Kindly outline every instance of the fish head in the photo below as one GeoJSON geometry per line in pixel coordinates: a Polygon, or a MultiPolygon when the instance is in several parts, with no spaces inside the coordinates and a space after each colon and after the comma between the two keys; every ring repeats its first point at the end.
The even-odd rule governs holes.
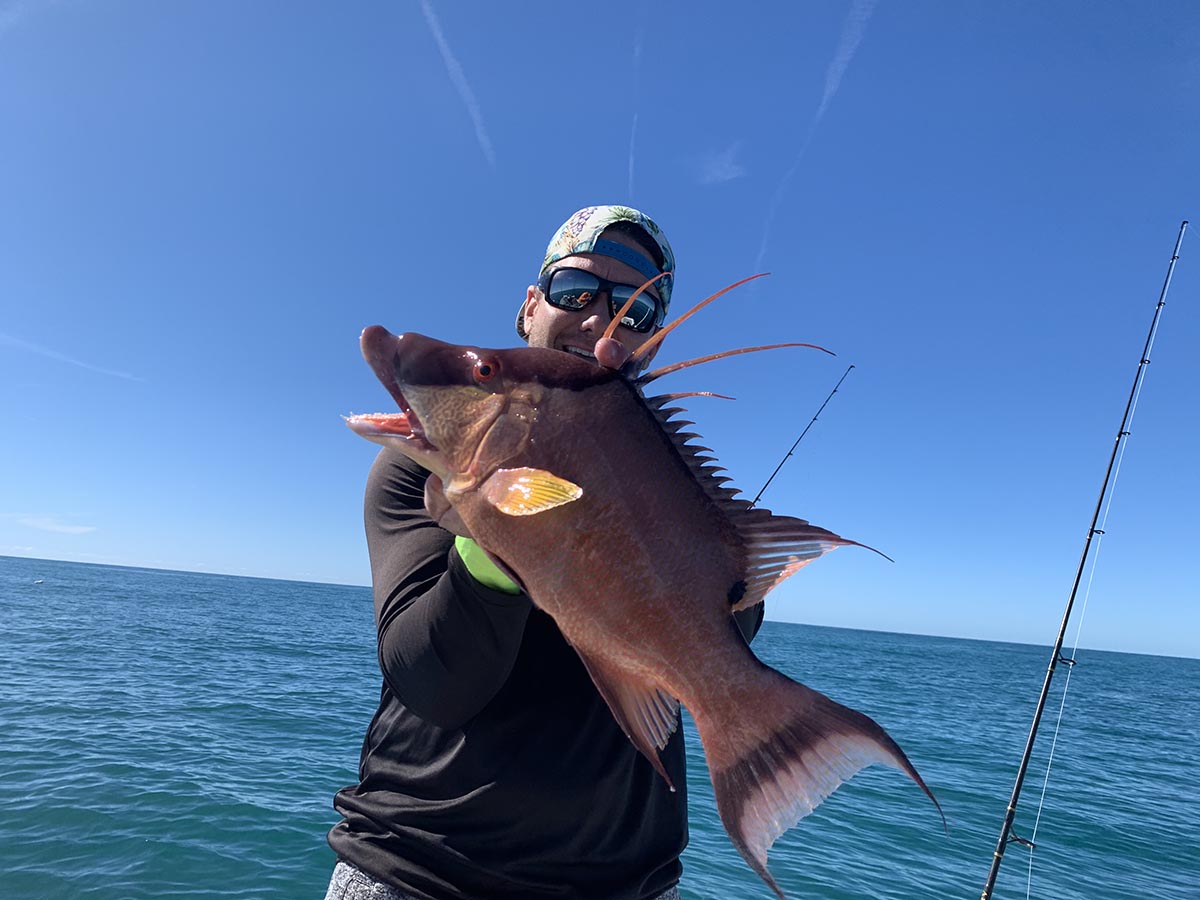
{"type": "Polygon", "coordinates": [[[471,491],[497,469],[521,455],[534,439],[541,419],[543,428],[553,426],[552,395],[563,386],[577,391],[616,374],[585,360],[559,351],[527,347],[499,350],[449,344],[416,333],[393,335],[380,326],[370,326],[361,335],[362,354],[398,405],[400,412],[347,416],[348,427],[371,441],[397,449],[438,476],[451,493],[471,491]]]}

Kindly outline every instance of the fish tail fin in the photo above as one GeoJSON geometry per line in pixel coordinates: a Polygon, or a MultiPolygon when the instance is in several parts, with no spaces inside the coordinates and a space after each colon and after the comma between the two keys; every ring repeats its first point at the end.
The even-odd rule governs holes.
{"type": "Polygon", "coordinates": [[[782,900],[785,896],[767,869],[767,853],[774,840],[811,812],[845,780],[876,761],[899,769],[911,777],[942,811],[939,804],[897,743],[870,717],[840,704],[760,663],[759,673],[736,699],[737,712],[727,709],[715,719],[693,709],[695,722],[706,753],[719,813],[732,842],[750,866],[782,900]]]}

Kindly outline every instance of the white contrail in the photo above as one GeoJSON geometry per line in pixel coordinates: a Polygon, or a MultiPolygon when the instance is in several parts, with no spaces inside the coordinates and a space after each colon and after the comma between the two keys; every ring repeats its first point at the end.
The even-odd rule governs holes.
{"type": "Polygon", "coordinates": [[[875,8],[876,0],[855,0],[844,24],[837,49],[827,69],[824,92],[814,120],[814,125],[820,121],[839,87],[843,76],[854,56],[865,32],[866,26],[875,8]]]}
{"type": "Polygon", "coordinates": [[[627,189],[629,202],[632,203],[634,199],[634,152],[638,118],[638,114],[635,110],[632,123],[629,148],[628,171],[628,185],[627,189]]]}
{"type": "Polygon", "coordinates": [[[815,121],[810,127],[807,135],[802,143],[795,159],[792,164],[782,177],[772,197],[764,223],[761,244],[752,271],[757,272],[762,271],[769,241],[771,226],[777,211],[782,202],[806,152],[815,131],[815,121]]]}
{"type": "Polygon", "coordinates": [[[495,168],[496,162],[492,145],[484,124],[480,108],[461,66],[451,51],[441,29],[440,24],[428,0],[420,0],[422,11],[441,54],[451,80],[464,103],[473,123],[478,142],[490,166],[495,168]]]}
{"type": "Polygon", "coordinates": [[[875,9],[876,0],[854,0],[843,26],[835,53],[826,71],[824,90],[818,107],[794,161],[782,178],[773,196],[764,222],[763,237],[753,270],[760,272],[766,255],[770,232],[774,217],[781,204],[807,150],[818,126],[833,99],[865,33],[866,26],[875,9]]]}
{"type": "Polygon", "coordinates": [[[136,381],[144,380],[129,373],[103,368],[71,357],[46,347],[5,334],[0,332],[0,346],[10,346],[105,375],[136,381]]]}
{"type": "Polygon", "coordinates": [[[633,85],[634,109],[629,146],[628,167],[628,199],[632,204],[634,197],[634,182],[635,144],[638,120],[638,109],[640,78],[640,60],[642,52],[644,33],[644,24],[639,24],[635,37],[633,56],[633,85]]]}

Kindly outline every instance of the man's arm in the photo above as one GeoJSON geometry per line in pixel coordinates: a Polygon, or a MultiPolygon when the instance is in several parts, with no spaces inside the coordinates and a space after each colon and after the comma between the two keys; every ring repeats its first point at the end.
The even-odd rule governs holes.
{"type": "Polygon", "coordinates": [[[444,728],[458,728],[489,702],[507,678],[518,651],[531,603],[523,594],[512,595],[486,587],[472,577],[454,547],[454,535],[436,525],[424,508],[424,482],[429,473],[394,450],[383,449],[377,457],[369,475],[364,503],[364,518],[371,564],[380,666],[388,686],[412,712],[444,728]]]}

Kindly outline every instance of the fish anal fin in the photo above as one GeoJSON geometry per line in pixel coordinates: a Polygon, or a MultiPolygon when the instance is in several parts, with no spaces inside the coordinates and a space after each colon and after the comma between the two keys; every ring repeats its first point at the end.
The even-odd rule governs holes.
{"type": "Polygon", "coordinates": [[[881,763],[906,772],[937,805],[934,797],[896,742],[873,720],[763,665],[738,704],[740,723],[709,718],[702,707],[692,711],[708,759],[718,810],[731,840],[752,869],[783,899],[784,895],[767,868],[767,853],[774,840],[813,810],[841,784],[871,763],[881,763]]]}
{"type": "Polygon", "coordinates": [[[675,787],[657,752],[664,748],[679,723],[679,702],[649,682],[600,658],[580,652],[580,657],[597,688],[609,707],[618,725],[674,792],[675,787]]]}
{"type": "Polygon", "coordinates": [[[480,493],[493,506],[507,515],[516,516],[534,515],[579,499],[583,492],[581,487],[546,470],[523,467],[508,469],[498,469],[481,484],[480,493]]]}
{"type": "Polygon", "coordinates": [[[763,509],[730,509],[730,517],[738,530],[746,552],[745,573],[745,592],[732,609],[736,612],[762,602],[766,594],[784,580],[809,563],[837,547],[858,544],[802,519],[774,515],[763,509]]]}

